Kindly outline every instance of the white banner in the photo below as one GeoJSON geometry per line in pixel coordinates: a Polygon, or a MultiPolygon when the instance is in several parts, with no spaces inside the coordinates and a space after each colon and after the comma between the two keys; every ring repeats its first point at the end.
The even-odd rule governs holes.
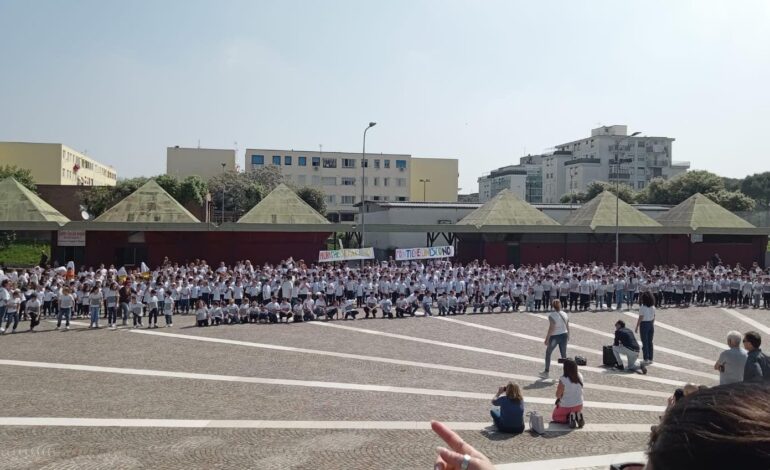
{"type": "Polygon", "coordinates": [[[319,262],[331,262],[355,260],[374,259],[374,252],[372,247],[367,248],[334,250],[319,251],[319,262]]]}
{"type": "Polygon", "coordinates": [[[439,247],[411,248],[403,249],[396,249],[396,260],[398,261],[418,259],[428,259],[452,257],[454,256],[454,246],[441,246],[439,247]]]}
{"type": "Polygon", "coordinates": [[[58,246],[86,246],[86,231],[79,231],[61,230],[58,231],[57,242],[58,246]]]}

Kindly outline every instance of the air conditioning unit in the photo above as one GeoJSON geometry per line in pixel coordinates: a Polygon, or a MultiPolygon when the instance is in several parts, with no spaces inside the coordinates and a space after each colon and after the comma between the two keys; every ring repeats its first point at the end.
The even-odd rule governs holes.
{"type": "Polygon", "coordinates": [[[319,167],[317,166],[315,166],[313,167],[314,171],[318,171],[319,169],[319,167]]]}
{"type": "Polygon", "coordinates": [[[402,172],[406,170],[404,169],[406,168],[400,167],[399,170],[400,171],[402,172]]]}

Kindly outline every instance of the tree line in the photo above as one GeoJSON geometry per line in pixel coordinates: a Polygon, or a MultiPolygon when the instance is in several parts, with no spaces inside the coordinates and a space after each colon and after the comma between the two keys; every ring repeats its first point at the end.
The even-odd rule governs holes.
{"type": "Polygon", "coordinates": [[[718,204],[731,211],[750,211],[756,208],[768,208],[770,204],[770,172],[759,173],[740,179],[724,178],[707,171],[698,170],[687,172],[670,179],[656,178],[650,181],[644,189],[637,191],[627,185],[596,181],[589,184],[585,191],[565,194],[561,199],[562,203],[583,203],[588,202],[605,190],[617,195],[622,200],[631,204],[648,204],[677,205],[698,192],[703,194],[718,204]]]}

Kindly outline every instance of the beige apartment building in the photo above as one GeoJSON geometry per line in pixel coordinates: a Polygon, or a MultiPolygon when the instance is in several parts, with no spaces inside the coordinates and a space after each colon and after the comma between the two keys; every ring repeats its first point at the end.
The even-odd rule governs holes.
{"type": "Polygon", "coordinates": [[[0,142],[0,165],[11,165],[30,170],[36,184],[49,185],[115,186],[117,179],[117,174],[115,168],[100,163],[94,159],[63,144],[53,143],[0,142]]]}
{"type": "Polygon", "coordinates": [[[245,169],[250,172],[266,165],[278,166],[288,182],[298,186],[311,186],[320,188],[325,193],[328,217],[333,221],[351,222],[358,209],[353,206],[361,201],[363,180],[366,200],[389,202],[407,202],[413,200],[423,201],[423,184],[428,199],[457,201],[457,160],[445,159],[419,159],[407,154],[384,154],[367,153],[365,178],[363,174],[361,153],[283,150],[271,149],[247,149],[245,169]],[[422,184],[419,179],[431,181],[422,184]],[[417,195],[414,188],[418,188],[417,195]]]}
{"type": "Polygon", "coordinates": [[[167,164],[166,174],[177,177],[180,180],[192,175],[197,175],[207,180],[212,177],[225,171],[236,171],[237,167],[236,162],[236,151],[232,149],[183,148],[183,147],[176,146],[167,148],[167,164]]]}

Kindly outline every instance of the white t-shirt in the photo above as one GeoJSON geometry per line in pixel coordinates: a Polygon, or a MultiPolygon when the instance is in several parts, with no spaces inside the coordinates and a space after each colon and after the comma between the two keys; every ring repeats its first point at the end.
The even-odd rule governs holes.
{"type": "Polygon", "coordinates": [[[563,311],[553,311],[549,313],[549,319],[553,320],[554,324],[552,335],[558,335],[567,333],[568,314],[563,311]]]}
{"type": "Polygon", "coordinates": [[[639,310],[639,314],[643,322],[653,321],[655,317],[655,307],[649,307],[642,305],[639,310]]]}
{"type": "MultiPolygon", "coordinates": [[[[559,379],[564,387],[564,392],[560,401],[560,407],[572,407],[584,404],[583,403],[583,387],[578,383],[574,383],[567,377],[563,376],[559,379]]],[[[578,373],[581,382],[584,380],[582,374],[578,373]]]]}

